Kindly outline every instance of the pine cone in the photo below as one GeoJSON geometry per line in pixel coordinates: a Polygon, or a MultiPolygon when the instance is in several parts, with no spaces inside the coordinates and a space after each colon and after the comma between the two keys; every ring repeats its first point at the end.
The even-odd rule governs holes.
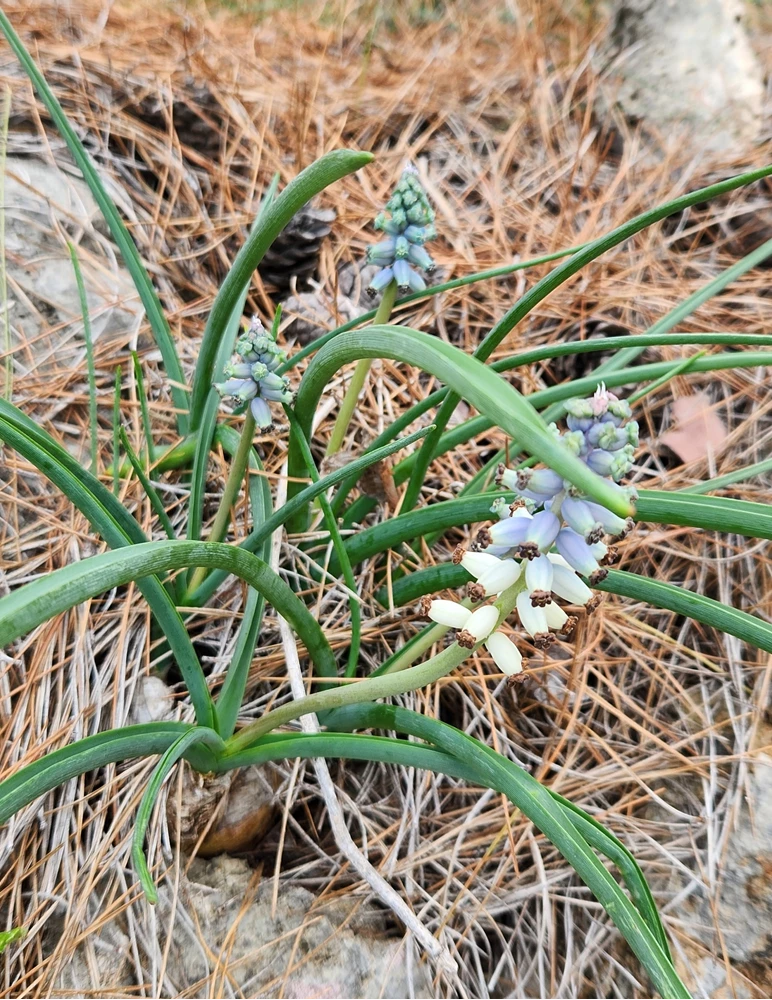
{"type": "Polygon", "coordinates": [[[272,286],[281,298],[290,290],[293,276],[300,290],[316,270],[322,241],[330,234],[332,224],[336,218],[336,212],[332,209],[320,209],[307,205],[299,212],[279,235],[263,259],[258,269],[263,281],[272,286]]]}

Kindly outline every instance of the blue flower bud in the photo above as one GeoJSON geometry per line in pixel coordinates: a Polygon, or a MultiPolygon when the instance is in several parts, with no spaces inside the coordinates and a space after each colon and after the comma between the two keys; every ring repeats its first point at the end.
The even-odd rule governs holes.
{"type": "Polygon", "coordinates": [[[587,464],[591,470],[602,476],[609,476],[615,461],[613,453],[600,449],[595,449],[589,452],[586,460],[587,464]]]}
{"type": "Polygon", "coordinates": [[[251,377],[252,369],[252,364],[245,362],[240,363],[229,363],[224,367],[223,371],[226,377],[230,379],[243,379],[251,377]]]}
{"type": "Polygon", "coordinates": [[[405,259],[399,259],[394,261],[393,270],[393,275],[401,291],[408,291],[411,286],[411,268],[405,259]]]}
{"type": "Polygon", "coordinates": [[[413,263],[423,268],[427,273],[431,273],[435,270],[436,266],[435,262],[428,253],[422,246],[414,244],[410,244],[408,254],[408,259],[413,263]]]}
{"type": "Polygon", "coordinates": [[[383,289],[391,282],[394,277],[394,272],[392,267],[386,267],[375,274],[370,283],[367,289],[368,294],[373,296],[383,289]]]}
{"type": "Polygon", "coordinates": [[[520,546],[520,553],[523,558],[534,559],[541,553],[549,550],[560,530],[560,521],[554,513],[548,510],[542,510],[534,515],[531,519],[527,520],[528,529],[524,541],[520,546]]]}
{"type": "Polygon", "coordinates": [[[411,246],[411,245],[404,235],[400,235],[395,239],[394,259],[407,259],[411,246]]]}
{"type": "Polygon", "coordinates": [[[520,517],[508,516],[490,526],[487,530],[493,545],[505,545],[509,548],[517,548],[526,541],[532,518],[526,517],[520,517]]]}
{"type": "Polygon", "coordinates": [[[517,491],[525,491],[545,498],[552,498],[565,487],[563,479],[559,474],[548,468],[536,469],[526,468],[517,471],[517,491]]]}
{"type": "Polygon", "coordinates": [[[632,518],[623,519],[602,505],[589,500],[585,498],[584,503],[590,510],[594,518],[602,525],[604,532],[611,536],[615,540],[619,540],[626,536],[634,527],[634,522],[632,518]]]}
{"type": "Polygon", "coordinates": [[[271,411],[266,401],[260,397],[256,397],[252,401],[250,405],[251,412],[257,426],[261,429],[266,429],[270,427],[272,423],[271,411]]]}
{"type": "Polygon", "coordinates": [[[395,249],[396,239],[393,237],[369,247],[367,251],[367,262],[371,264],[376,264],[380,266],[389,266],[393,261],[395,254],[395,249]]]}
{"type": "Polygon", "coordinates": [[[598,583],[607,575],[607,571],[601,568],[591,548],[582,537],[570,528],[563,528],[557,535],[555,543],[559,553],[575,571],[589,578],[591,583],[598,583]]]}
{"type": "Polygon", "coordinates": [[[563,434],[561,439],[564,444],[574,455],[578,456],[586,453],[588,449],[585,433],[582,430],[576,429],[563,434]]]}
{"type": "Polygon", "coordinates": [[[416,271],[410,268],[409,285],[411,291],[416,292],[422,291],[427,287],[425,281],[416,271]]]}
{"type": "Polygon", "coordinates": [[[221,396],[236,396],[251,380],[238,378],[232,378],[222,383],[215,383],[215,388],[221,396]]]}
{"type": "Polygon", "coordinates": [[[595,516],[589,504],[581,500],[569,496],[564,499],[561,506],[561,511],[563,518],[570,527],[584,538],[587,544],[592,544],[600,540],[604,533],[603,525],[595,516]]]}

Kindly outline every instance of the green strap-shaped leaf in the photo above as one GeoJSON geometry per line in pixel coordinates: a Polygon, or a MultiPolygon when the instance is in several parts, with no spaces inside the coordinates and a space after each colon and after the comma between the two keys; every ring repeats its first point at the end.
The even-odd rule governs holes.
{"type": "MultiPolygon", "coordinates": [[[[345,467],[332,472],[315,483],[308,485],[262,523],[256,526],[250,534],[240,543],[240,547],[253,553],[279,528],[323,492],[339,483],[353,471],[358,474],[375,463],[384,459],[426,435],[431,427],[427,427],[419,430],[412,434],[365,454],[354,460],[345,467]]],[[[227,572],[216,570],[207,576],[206,580],[191,596],[190,601],[195,607],[205,603],[227,577],[227,572]]]]}
{"type": "Polygon", "coordinates": [[[326,154],[301,172],[268,207],[238,254],[221,287],[213,304],[205,329],[195,372],[191,402],[191,425],[194,430],[199,426],[213,379],[213,370],[220,343],[240,296],[248,286],[254,271],[275,239],[298,211],[312,198],[329,185],[364,166],[373,159],[371,153],[346,150],[338,150],[326,154]]]}
{"type": "Polygon", "coordinates": [[[60,104],[5,14],[0,8],[0,27],[51,116],[67,145],[106,221],[123,257],[144,307],[157,345],[161,353],[166,373],[170,380],[172,397],[178,411],[177,422],[181,434],[187,431],[188,394],[184,387],[184,377],[171,332],[158,297],[143,264],[136,246],[104,186],[96,168],[68,120],[60,104]]]}
{"type": "MultiPolygon", "coordinates": [[[[657,222],[698,203],[707,201],[772,174],[772,166],[767,166],[683,195],[656,208],[643,213],[583,247],[566,261],[555,268],[525,293],[522,297],[494,326],[475,351],[475,356],[481,360],[486,360],[521,320],[542,300],[586,265],[632,236],[657,222]]],[[[445,400],[435,418],[436,430],[424,442],[411,474],[410,483],[403,499],[403,510],[411,510],[417,499],[428,467],[436,454],[441,436],[458,402],[458,395],[452,393],[445,400]]]]}
{"type": "MultiPolygon", "coordinates": [[[[234,731],[242,704],[249,673],[264,614],[265,599],[261,593],[250,587],[244,608],[243,616],[231,662],[228,667],[223,685],[216,702],[218,720],[218,732],[225,738],[229,737],[234,731]]],[[[262,475],[249,475],[250,504],[254,525],[264,525],[272,513],[272,499],[268,479],[262,475]]],[[[236,454],[241,436],[233,428],[222,426],[220,430],[221,439],[229,454],[236,454]]],[[[258,548],[258,555],[266,564],[269,560],[271,535],[267,534],[258,548]]],[[[249,468],[258,471],[262,471],[262,464],[254,449],[250,449],[249,468]]]]}
{"type": "Polygon", "coordinates": [[[55,571],[19,588],[0,600],[0,646],[5,645],[52,617],[105,591],[129,582],[191,566],[225,569],[259,591],[276,610],[291,623],[302,640],[318,670],[328,676],[335,673],[335,658],[318,622],[283,580],[256,556],[228,544],[165,540],[140,544],[106,552],[55,571]]]}
{"type": "Polygon", "coordinates": [[[772,624],[747,613],[676,585],[654,580],[624,571],[610,570],[606,579],[594,588],[645,602],[687,617],[734,636],[758,648],[772,653],[772,624]]]}
{"type": "MultiPolygon", "coordinates": [[[[729,498],[708,497],[680,492],[641,490],[636,501],[635,521],[701,528],[751,537],[772,539],[772,506],[729,498]]],[[[439,502],[392,518],[350,536],[344,541],[351,564],[357,564],[377,554],[424,536],[475,523],[493,520],[490,508],[496,497],[514,498],[514,494],[503,491],[494,492],[439,502]]],[[[338,567],[333,558],[329,566],[331,573],[337,573],[338,567]]]]}
{"type": "MultiPolygon", "coordinates": [[[[62,491],[68,498],[88,519],[94,529],[112,548],[117,549],[146,541],[146,537],[133,517],[101,482],[87,472],[45,432],[15,407],[0,399],[0,439],[16,450],[62,491]]],[[[202,668],[181,618],[169,595],[159,580],[149,577],[138,584],[171,648],[188,690],[199,724],[212,727],[214,721],[214,707],[202,668]]]]}
{"type": "MultiPolygon", "coordinates": [[[[772,365],[772,352],[740,351],[711,355],[694,360],[690,373],[697,373],[755,367],[768,367],[772,365]]],[[[575,396],[588,396],[594,392],[599,381],[596,374],[534,392],[527,397],[528,401],[534,408],[540,410],[575,396]]],[[[466,420],[445,433],[439,440],[434,455],[435,459],[485,432],[498,423],[482,411],[480,415],[466,420]]],[[[603,379],[608,389],[626,385],[638,385],[643,382],[657,379],[673,370],[673,362],[657,362],[604,372],[603,379]]],[[[394,471],[395,482],[400,483],[411,475],[418,455],[413,454],[398,464],[394,471]]],[[[525,447],[523,438],[517,438],[519,444],[525,447]]]]}
{"type": "MultiPolygon", "coordinates": [[[[26,805],[55,788],[85,772],[127,759],[162,753],[184,733],[195,729],[191,724],[170,721],[143,724],[99,733],[53,751],[44,752],[37,760],[14,773],[0,782],[0,825],[26,805]]],[[[196,759],[199,767],[205,770],[215,763],[210,755],[196,759]]]]}
{"type": "Polygon", "coordinates": [[[158,896],[144,850],[144,841],[154,805],[163,783],[175,764],[187,754],[194,746],[204,745],[216,754],[224,748],[223,740],[214,731],[201,727],[196,727],[180,735],[170,747],[164,752],[155,768],[144,793],[137,812],[132,839],[132,859],[140,882],[147,899],[152,905],[157,902],[158,896]]]}
{"type": "MultiPolygon", "coordinates": [[[[528,452],[536,456],[595,499],[623,516],[630,512],[630,505],[623,492],[614,484],[596,475],[554,436],[538,413],[516,389],[485,365],[444,341],[405,327],[379,326],[341,335],[320,351],[310,363],[299,388],[295,408],[303,424],[304,432],[309,435],[316,406],[330,379],[345,364],[363,358],[381,357],[406,362],[431,373],[466,399],[490,420],[520,441],[528,452]]],[[[303,465],[297,443],[290,442],[290,476],[302,477],[303,465]]],[[[293,526],[303,528],[298,520],[293,526]]]]}
{"type": "Polygon", "coordinates": [[[428,724],[420,735],[434,743],[436,748],[382,737],[353,735],[349,733],[273,734],[262,737],[257,745],[232,756],[223,756],[215,767],[223,769],[261,763],[271,760],[321,757],[379,761],[440,771],[499,790],[509,798],[559,850],[600,902],[646,969],[662,996],[666,998],[689,998],[689,994],[675,972],[667,952],[647,923],[594,853],[560,802],[523,769],[449,726],[418,716],[428,724]]]}

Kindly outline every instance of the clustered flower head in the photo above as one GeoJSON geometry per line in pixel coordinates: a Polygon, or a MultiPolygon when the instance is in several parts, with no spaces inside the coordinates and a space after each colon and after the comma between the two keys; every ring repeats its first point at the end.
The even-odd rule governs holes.
{"type": "Polygon", "coordinates": [[[384,211],[375,218],[375,228],[387,234],[387,239],[370,247],[367,254],[368,263],[381,266],[368,287],[368,293],[374,296],[394,279],[402,292],[423,290],[427,286],[415,266],[430,274],[437,266],[423,246],[426,242],[435,238],[434,213],[414,167],[407,165],[387,205],[389,216],[384,211]]]}
{"type": "MultiPolygon", "coordinates": [[[[511,470],[501,465],[496,476],[499,483],[514,492],[518,498],[510,505],[501,497],[491,506],[497,522],[480,530],[470,549],[459,548],[453,556],[475,579],[467,588],[470,599],[476,603],[514,588],[516,607],[522,628],[530,635],[536,648],[547,649],[558,636],[570,636],[577,621],[557,603],[558,599],[593,612],[601,598],[590,589],[602,581],[608,573],[606,566],[617,558],[612,543],[621,539],[634,527],[632,518],[624,519],[587,497],[550,468],[511,470]]],[[[638,442],[638,424],[630,419],[630,405],[600,385],[592,398],[569,400],[566,404],[568,431],[562,434],[554,423],[551,430],[596,473],[617,482],[632,468],[634,449],[638,442]]],[[[499,616],[495,605],[486,605],[473,612],[456,602],[426,599],[422,608],[431,620],[458,630],[457,642],[472,647],[482,639],[500,669],[511,677],[522,671],[522,656],[511,641],[494,633],[499,616]],[[479,626],[493,621],[491,628],[482,633],[479,626]],[[483,617],[482,611],[493,611],[496,615],[483,617]]]]}
{"type": "Polygon", "coordinates": [[[286,359],[286,354],[277,344],[274,335],[265,329],[258,317],[254,315],[248,328],[236,343],[235,352],[239,359],[225,366],[224,373],[227,380],[214,385],[222,397],[232,397],[239,405],[248,403],[258,428],[265,429],[271,427],[272,419],[269,402],[292,403],[293,395],[289,380],[275,371],[286,359]]]}

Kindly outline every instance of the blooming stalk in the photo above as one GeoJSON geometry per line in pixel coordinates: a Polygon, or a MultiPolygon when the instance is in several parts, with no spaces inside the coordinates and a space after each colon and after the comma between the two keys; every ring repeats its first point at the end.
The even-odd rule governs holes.
{"type": "MultiPolygon", "coordinates": [[[[374,320],[374,326],[388,324],[398,289],[403,292],[423,290],[426,286],[416,267],[430,274],[435,268],[435,264],[423,245],[435,237],[434,214],[414,167],[408,163],[386,207],[387,211],[379,213],[374,222],[375,229],[386,233],[386,239],[368,249],[366,262],[381,266],[366,290],[372,297],[383,291],[383,296],[374,320]]],[[[333,456],[342,447],[359,395],[363,388],[372,363],[372,359],[366,358],[358,362],[342,403],[326,449],[326,456],[333,456]]]]}
{"type": "MultiPolygon", "coordinates": [[[[607,565],[617,557],[612,543],[624,538],[633,526],[632,518],[624,519],[584,495],[551,468],[512,470],[500,465],[497,481],[517,495],[512,505],[500,498],[490,508],[498,520],[480,530],[469,549],[458,548],[453,558],[475,579],[466,588],[471,602],[480,602],[507,591],[515,594],[515,606],[520,624],[537,649],[546,649],[559,637],[570,637],[578,620],[557,603],[561,600],[592,612],[601,599],[590,589],[607,576],[607,565]]],[[[582,461],[617,482],[631,470],[639,427],[631,418],[630,406],[601,385],[590,399],[570,399],[566,404],[568,430],[561,435],[555,423],[550,427],[582,461]]],[[[457,642],[469,646],[482,640],[499,668],[511,677],[522,670],[522,656],[512,642],[495,632],[483,634],[480,628],[489,622],[489,605],[474,611],[452,601],[423,599],[422,611],[432,620],[457,630],[457,642]]]]}

